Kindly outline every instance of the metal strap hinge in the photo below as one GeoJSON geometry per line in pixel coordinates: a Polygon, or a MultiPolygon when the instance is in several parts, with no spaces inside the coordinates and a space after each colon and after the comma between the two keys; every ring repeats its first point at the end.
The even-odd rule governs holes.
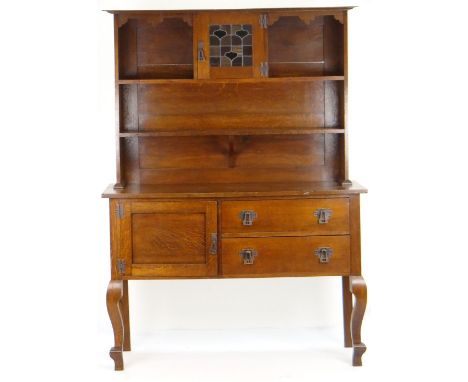
{"type": "Polygon", "coordinates": [[[204,61],[206,60],[204,50],[204,42],[202,41],[198,41],[198,61],[204,61]]]}
{"type": "Polygon", "coordinates": [[[268,25],[268,21],[267,14],[260,14],[259,19],[259,21],[261,28],[266,29],[267,29],[268,25]]]}
{"type": "Polygon", "coordinates": [[[124,274],[126,270],[126,264],[125,260],[119,259],[117,261],[117,267],[120,274],[124,274]]]}
{"type": "Polygon", "coordinates": [[[116,210],[116,214],[118,218],[118,219],[122,219],[124,215],[124,206],[122,204],[118,203],[117,202],[116,210]]]}
{"type": "Polygon", "coordinates": [[[217,239],[217,233],[211,233],[211,237],[210,252],[211,255],[216,255],[217,253],[218,240],[217,239]]]}
{"type": "Polygon", "coordinates": [[[261,62],[260,67],[260,72],[262,77],[268,77],[269,73],[269,67],[268,62],[261,62]]]}

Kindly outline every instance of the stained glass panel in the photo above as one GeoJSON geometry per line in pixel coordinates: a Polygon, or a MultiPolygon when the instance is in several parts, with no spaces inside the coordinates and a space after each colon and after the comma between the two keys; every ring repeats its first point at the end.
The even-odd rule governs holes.
{"type": "Polygon", "coordinates": [[[210,67],[245,67],[252,66],[252,24],[236,24],[234,25],[210,25],[209,29],[210,35],[210,67]]]}

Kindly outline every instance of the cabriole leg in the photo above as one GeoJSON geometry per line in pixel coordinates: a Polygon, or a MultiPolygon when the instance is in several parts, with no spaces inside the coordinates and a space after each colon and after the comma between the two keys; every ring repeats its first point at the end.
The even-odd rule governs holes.
{"type": "Polygon", "coordinates": [[[349,276],[350,291],[355,299],[355,300],[351,315],[351,334],[353,350],[353,366],[362,366],[362,356],[366,350],[366,346],[361,340],[361,328],[367,302],[367,286],[362,276],[349,276]]]}
{"type": "Polygon", "coordinates": [[[112,324],[114,335],[114,345],[110,350],[109,356],[114,360],[115,366],[115,370],[123,370],[124,366],[122,353],[123,349],[123,344],[124,332],[123,319],[121,309],[121,302],[123,295],[123,280],[111,280],[108,286],[106,298],[108,313],[112,324]]]}

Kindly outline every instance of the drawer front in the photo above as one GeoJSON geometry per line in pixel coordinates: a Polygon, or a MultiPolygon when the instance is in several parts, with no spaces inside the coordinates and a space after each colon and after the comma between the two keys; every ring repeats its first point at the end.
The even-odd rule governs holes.
{"type": "Polygon", "coordinates": [[[283,200],[241,201],[230,201],[222,203],[222,234],[246,234],[262,232],[291,232],[291,237],[301,232],[312,234],[349,234],[349,198],[335,198],[333,199],[317,199],[283,200]]]}
{"type": "Polygon", "coordinates": [[[322,236],[288,237],[246,238],[228,238],[222,240],[222,272],[224,276],[240,277],[251,276],[284,276],[317,275],[348,275],[350,271],[350,236],[322,236]]]}

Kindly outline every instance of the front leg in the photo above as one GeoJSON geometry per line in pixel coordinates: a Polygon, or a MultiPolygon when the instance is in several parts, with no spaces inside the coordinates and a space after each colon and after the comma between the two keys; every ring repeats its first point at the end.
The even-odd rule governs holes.
{"type": "Polygon", "coordinates": [[[114,332],[114,347],[111,348],[109,355],[114,360],[115,366],[115,370],[123,370],[124,366],[122,353],[123,349],[123,344],[124,332],[123,319],[121,309],[121,302],[123,295],[123,280],[111,280],[108,286],[106,299],[108,312],[114,332]]]}
{"type": "Polygon", "coordinates": [[[350,292],[354,295],[355,301],[351,315],[351,333],[353,349],[353,366],[362,366],[362,356],[366,350],[365,344],[361,340],[361,328],[367,302],[367,286],[362,276],[350,276],[349,278],[350,292]]]}

